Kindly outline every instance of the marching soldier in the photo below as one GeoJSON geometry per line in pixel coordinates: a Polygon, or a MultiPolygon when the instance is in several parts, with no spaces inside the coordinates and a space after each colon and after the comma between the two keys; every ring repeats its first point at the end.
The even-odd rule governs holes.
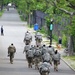
{"type": "Polygon", "coordinates": [[[49,45],[47,49],[48,51],[48,52],[52,58],[53,60],[54,48],[55,47],[50,46],[49,45]]]}
{"type": "Polygon", "coordinates": [[[38,69],[38,64],[40,63],[41,51],[39,50],[39,46],[37,44],[37,48],[36,46],[34,54],[34,59],[35,69],[38,69]]]}
{"type": "Polygon", "coordinates": [[[43,63],[39,65],[39,69],[40,75],[49,75],[50,71],[50,63],[46,62],[43,62],[43,63]]]}
{"type": "Polygon", "coordinates": [[[25,34],[24,41],[26,45],[29,45],[31,43],[32,39],[32,38],[31,34],[27,31],[25,34]]]}
{"type": "Polygon", "coordinates": [[[27,60],[28,58],[27,57],[27,53],[29,49],[30,51],[30,45],[25,45],[23,53],[25,52],[26,58],[27,60]]]}
{"type": "Polygon", "coordinates": [[[14,45],[13,46],[13,42],[8,48],[8,56],[10,56],[10,63],[13,64],[14,53],[16,52],[16,49],[14,45]]]}
{"type": "Polygon", "coordinates": [[[53,56],[54,66],[54,71],[58,71],[58,66],[60,63],[60,55],[57,50],[56,50],[53,56]]]}
{"type": "Polygon", "coordinates": [[[41,46],[42,38],[42,36],[38,31],[35,35],[36,46],[39,45],[37,46],[41,46]]]}
{"type": "Polygon", "coordinates": [[[46,45],[43,45],[41,51],[42,55],[47,52],[47,48],[46,45]]]}
{"type": "Polygon", "coordinates": [[[27,52],[27,56],[28,66],[30,68],[32,68],[33,60],[34,54],[33,56],[33,52],[30,48],[27,52]]]}
{"type": "Polygon", "coordinates": [[[52,59],[49,53],[47,52],[45,53],[44,53],[43,57],[42,55],[43,62],[47,62],[51,64],[52,66],[52,59]]]}

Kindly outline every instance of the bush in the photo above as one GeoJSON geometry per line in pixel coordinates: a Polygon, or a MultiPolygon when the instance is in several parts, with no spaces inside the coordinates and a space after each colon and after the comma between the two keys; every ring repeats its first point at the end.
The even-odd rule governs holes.
{"type": "Polygon", "coordinates": [[[67,44],[67,36],[64,34],[63,34],[62,39],[62,43],[65,47],[67,44]]]}
{"type": "Polygon", "coordinates": [[[42,33],[46,36],[47,36],[47,32],[48,33],[46,29],[43,27],[38,31],[42,33]]]}
{"type": "Polygon", "coordinates": [[[4,11],[3,9],[1,12],[0,10],[0,15],[1,17],[4,11]]]}
{"type": "Polygon", "coordinates": [[[53,39],[58,42],[58,37],[56,35],[52,35],[53,39]]]}

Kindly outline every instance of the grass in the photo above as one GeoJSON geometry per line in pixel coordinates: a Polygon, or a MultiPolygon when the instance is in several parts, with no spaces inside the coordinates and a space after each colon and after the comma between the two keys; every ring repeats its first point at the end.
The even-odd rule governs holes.
{"type": "Polygon", "coordinates": [[[1,17],[4,11],[3,9],[1,12],[0,10],[0,17],[1,17]]]}
{"type": "Polygon", "coordinates": [[[66,58],[66,56],[63,58],[68,59],[75,61],[75,56],[67,56],[66,58]]]}
{"type": "Polygon", "coordinates": [[[70,65],[71,67],[75,69],[75,56],[65,56],[63,57],[65,61],[67,61],[70,65]]]}

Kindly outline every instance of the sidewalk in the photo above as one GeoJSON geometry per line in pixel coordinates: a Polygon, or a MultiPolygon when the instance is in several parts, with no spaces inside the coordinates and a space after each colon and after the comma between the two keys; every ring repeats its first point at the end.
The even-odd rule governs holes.
{"type": "MultiPolygon", "coordinates": [[[[70,60],[68,62],[67,60],[63,58],[64,52],[64,48],[58,49],[56,45],[56,42],[53,41],[52,44],[53,47],[59,51],[62,57],[61,56],[62,61],[64,61],[66,65],[68,65],[74,72],[75,70],[75,69],[70,63],[74,62],[70,60]]],[[[45,37],[43,37],[43,41],[42,44],[44,44],[49,45],[50,41],[50,40],[45,37]]],[[[28,30],[34,33],[37,32],[33,30],[33,28],[28,28],[28,30]]],[[[43,33],[42,36],[44,36],[43,33]]]]}

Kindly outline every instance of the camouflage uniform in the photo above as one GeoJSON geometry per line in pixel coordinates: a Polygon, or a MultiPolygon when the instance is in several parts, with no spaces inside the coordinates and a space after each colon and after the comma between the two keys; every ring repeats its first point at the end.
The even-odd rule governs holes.
{"type": "Polygon", "coordinates": [[[52,59],[49,53],[48,52],[44,53],[45,54],[41,57],[43,58],[43,62],[47,62],[51,64],[52,64],[52,59]]]}
{"type": "Polygon", "coordinates": [[[26,56],[26,60],[27,58],[27,51],[30,50],[30,45],[25,45],[23,53],[25,52],[26,56]]]}
{"type": "Polygon", "coordinates": [[[54,48],[55,47],[50,46],[47,48],[48,52],[52,58],[52,60],[53,60],[54,48]]]}
{"type": "Polygon", "coordinates": [[[13,64],[14,53],[16,52],[16,49],[14,45],[12,43],[8,48],[8,56],[10,56],[10,63],[13,64]]]}
{"type": "Polygon", "coordinates": [[[39,65],[39,69],[40,75],[49,75],[50,71],[50,63],[46,62],[43,62],[43,63],[39,65]]]}
{"type": "Polygon", "coordinates": [[[40,62],[41,50],[40,52],[39,48],[38,46],[35,50],[34,55],[34,59],[35,69],[38,69],[38,65],[40,62]]]}
{"type": "Polygon", "coordinates": [[[25,34],[24,40],[25,44],[25,45],[29,45],[31,43],[32,39],[32,38],[31,34],[27,31],[25,34]]]}
{"type": "Polygon", "coordinates": [[[38,31],[35,35],[36,46],[39,45],[37,46],[41,46],[42,38],[42,36],[38,31]]]}
{"type": "Polygon", "coordinates": [[[30,68],[31,67],[32,69],[33,60],[34,54],[33,56],[33,51],[31,49],[27,51],[27,55],[28,67],[30,68]]]}
{"type": "Polygon", "coordinates": [[[54,71],[58,71],[58,66],[60,63],[60,54],[56,51],[58,50],[56,50],[53,56],[54,66],[54,71]]]}
{"type": "Polygon", "coordinates": [[[42,55],[47,52],[47,48],[46,45],[43,45],[41,50],[42,54],[42,55]]]}

